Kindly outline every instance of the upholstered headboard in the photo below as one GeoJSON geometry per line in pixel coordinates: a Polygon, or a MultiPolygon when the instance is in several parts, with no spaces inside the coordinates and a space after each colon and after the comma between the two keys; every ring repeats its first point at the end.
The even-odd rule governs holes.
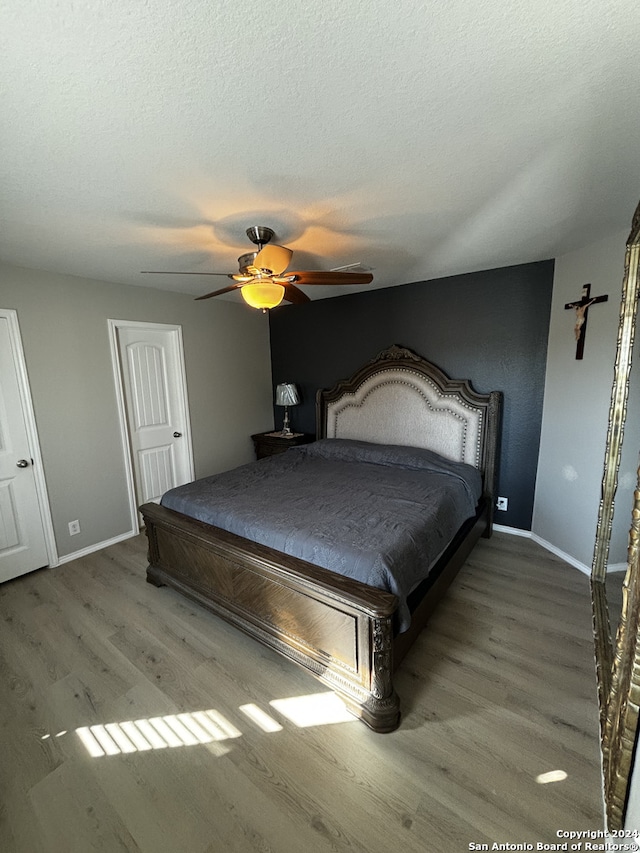
{"type": "Polygon", "coordinates": [[[448,458],[468,463],[481,470],[485,477],[485,491],[493,495],[496,472],[496,457],[501,411],[502,393],[477,394],[467,380],[450,380],[439,368],[407,349],[394,345],[380,354],[351,377],[326,390],[318,391],[316,404],[318,437],[357,439],[372,442],[429,448],[448,458]]]}

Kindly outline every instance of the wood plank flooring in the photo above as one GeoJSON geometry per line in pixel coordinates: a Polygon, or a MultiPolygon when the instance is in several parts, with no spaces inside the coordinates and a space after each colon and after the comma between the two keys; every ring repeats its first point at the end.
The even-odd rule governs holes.
{"type": "Polygon", "coordinates": [[[404,713],[399,731],[377,736],[355,720],[300,727],[271,705],[272,701],[326,693],[326,689],[306,673],[168,589],[156,589],[145,582],[146,541],[143,535],[53,570],[43,570],[0,586],[0,847],[1,853],[76,853],[128,851],[147,853],[322,853],[326,851],[440,853],[470,850],[472,844],[560,843],[556,830],[602,829],[598,727],[588,579],[529,540],[496,533],[490,541],[481,540],[395,677],[404,713]],[[102,744],[116,753],[92,756],[78,733],[91,727],[107,726],[102,744]],[[276,731],[266,731],[242,710],[249,704],[266,713],[276,731]],[[542,784],[537,778],[556,771],[567,778],[542,784]]]}

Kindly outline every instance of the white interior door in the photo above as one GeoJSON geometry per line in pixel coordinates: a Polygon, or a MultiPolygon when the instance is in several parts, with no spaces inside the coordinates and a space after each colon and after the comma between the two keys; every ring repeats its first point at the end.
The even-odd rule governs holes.
{"type": "Polygon", "coordinates": [[[37,479],[37,470],[40,460],[34,443],[36,439],[26,375],[23,370],[22,355],[16,316],[14,311],[0,311],[0,583],[47,565],[50,561],[37,479]]]}
{"type": "Polygon", "coordinates": [[[112,321],[115,327],[124,405],[137,505],[150,501],[157,502],[165,491],[175,486],[190,482],[194,477],[188,409],[180,328],[148,323],[132,323],[112,321]]]}

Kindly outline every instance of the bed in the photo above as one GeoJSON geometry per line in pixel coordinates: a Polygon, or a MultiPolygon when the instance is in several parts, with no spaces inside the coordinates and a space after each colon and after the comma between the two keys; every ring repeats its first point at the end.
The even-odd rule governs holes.
{"type": "MultiPolygon", "coordinates": [[[[411,559],[425,564],[421,576],[407,567],[408,583],[397,588],[391,581],[378,588],[348,575],[360,552],[348,551],[339,556],[345,575],[324,567],[334,565],[318,546],[333,538],[331,526],[314,525],[312,545],[290,545],[284,528],[297,526],[285,505],[286,526],[280,523],[282,538],[255,541],[233,530],[261,538],[262,519],[252,510],[250,527],[234,527],[225,514],[219,527],[192,505],[185,511],[149,502],[140,508],[149,542],[148,581],[158,586],[169,585],[301,666],[337,693],[355,715],[376,732],[392,732],[400,722],[400,702],[393,683],[393,674],[480,536],[491,536],[502,403],[501,393],[477,394],[466,380],[450,380],[440,369],[406,348],[392,345],[346,380],[316,394],[317,443],[287,450],[280,459],[272,457],[205,481],[215,497],[220,482],[250,483],[249,493],[273,476],[285,477],[269,505],[278,517],[285,482],[288,491],[297,477],[315,485],[330,480],[337,466],[347,467],[353,480],[357,465],[370,479],[358,489],[368,489],[373,478],[388,490],[387,477],[395,478],[398,458],[409,480],[392,499],[393,510],[377,509],[371,517],[405,520],[413,479],[422,481],[423,459],[436,460],[436,477],[473,471],[479,484],[472,503],[431,556],[419,548],[411,559]],[[319,553],[318,562],[302,558],[319,553]]],[[[174,507],[183,508],[182,497],[169,494],[164,498],[174,507]]],[[[400,557],[392,567],[409,565],[409,558],[400,557]]],[[[295,494],[291,507],[305,502],[295,494]]]]}

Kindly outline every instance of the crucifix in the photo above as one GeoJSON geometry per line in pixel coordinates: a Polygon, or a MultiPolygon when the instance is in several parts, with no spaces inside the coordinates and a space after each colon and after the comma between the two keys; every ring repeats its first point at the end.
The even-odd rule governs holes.
{"type": "Polygon", "coordinates": [[[576,359],[583,359],[584,343],[586,331],[588,315],[588,310],[591,305],[608,301],[608,295],[603,295],[596,297],[590,297],[591,283],[582,286],[582,296],[580,300],[565,304],[565,309],[575,309],[576,313],[576,320],[574,329],[576,341],[576,359]]]}

